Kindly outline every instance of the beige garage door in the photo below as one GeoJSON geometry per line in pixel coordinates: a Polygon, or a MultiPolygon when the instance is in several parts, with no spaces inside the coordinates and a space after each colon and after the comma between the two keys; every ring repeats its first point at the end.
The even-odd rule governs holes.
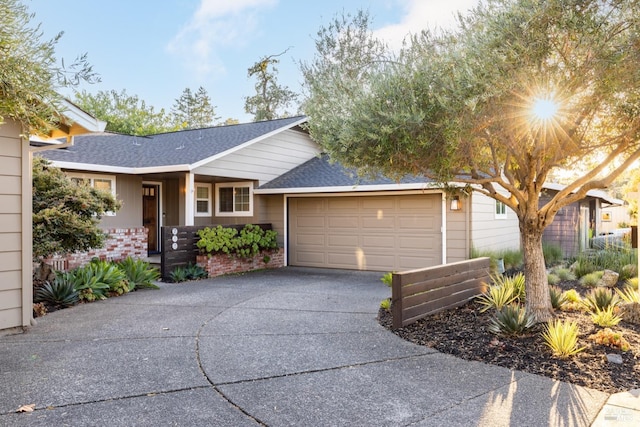
{"type": "Polygon", "coordinates": [[[442,255],[441,212],[441,194],[421,194],[420,195],[299,198],[289,198],[289,265],[301,266],[386,271],[399,271],[436,265],[440,264],[442,255]]]}

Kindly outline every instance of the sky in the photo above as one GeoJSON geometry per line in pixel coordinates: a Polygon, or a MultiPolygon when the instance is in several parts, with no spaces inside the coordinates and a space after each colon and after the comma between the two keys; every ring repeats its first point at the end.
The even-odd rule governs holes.
{"type": "MultiPolygon", "coordinates": [[[[369,10],[376,35],[393,45],[398,45],[406,35],[417,32],[426,27],[452,27],[456,11],[466,12],[476,4],[477,0],[186,0],[22,0],[35,15],[33,25],[40,23],[44,39],[50,39],[60,32],[65,32],[56,47],[56,56],[69,63],[79,55],[87,53],[89,62],[100,76],[101,83],[81,85],[79,89],[89,92],[126,90],[128,95],[136,95],[157,110],[163,108],[168,111],[186,87],[196,91],[201,86],[206,89],[220,119],[234,118],[246,123],[253,118],[244,112],[244,97],[255,95],[254,80],[247,77],[247,69],[264,56],[273,55],[286,51],[278,65],[278,83],[298,93],[302,91],[302,79],[298,63],[312,60],[315,52],[314,38],[320,27],[328,25],[334,17],[363,10],[369,10]]],[[[63,93],[72,99],[72,93],[63,93]]]]}

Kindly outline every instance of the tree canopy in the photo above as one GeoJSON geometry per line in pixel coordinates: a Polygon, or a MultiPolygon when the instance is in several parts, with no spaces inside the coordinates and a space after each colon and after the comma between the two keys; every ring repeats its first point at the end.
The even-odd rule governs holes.
{"type": "Polygon", "coordinates": [[[98,91],[95,95],[84,91],[75,93],[75,102],[79,107],[98,118],[107,122],[106,130],[129,135],[147,135],[177,130],[178,128],[173,122],[173,118],[162,109],[155,111],[154,107],[148,105],[136,95],[128,95],[125,90],[118,92],[114,90],[108,91],[98,91]]]}
{"type": "Polygon", "coordinates": [[[278,70],[276,67],[279,61],[278,57],[287,52],[288,49],[281,53],[263,57],[248,69],[248,77],[255,77],[256,81],[255,86],[256,94],[250,97],[245,97],[245,113],[253,114],[255,122],[287,117],[291,114],[286,109],[290,107],[297,101],[298,95],[287,87],[278,84],[277,79],[278,70]]]}
{"type": "Polygon", "coordinates": [[[195,129],[213,126],[215,121],[219,119],[215,114],[215,106],[211,105],[211,100],[207,92],[203,87],[199,87],[195,93],[188,88],[184,89],[180,97],[176,99],[172,109],[173,119],[176,125],[180,129],[195,129]]]}
{"type": "Polygon", "coordinates": [[[40,157],[34,157],[33,165],[33,255],[35,260],[52,255],[56,253],[64,254],[76,251],[82,251],[102,246],[105,238],[103,231],[98,227],[101,216],[106,212],[115,212],[120,208],[120,204],[110,192],[94,188],[81,182],[76,184],[58,168],[52,166],[49,161],[40,157]]]}
{"type": "Polygon", "coordinates": [[[33,15],[28,12],[27,7],[18,0],[0,0],[0,124],[7,118],[19,121],[26,131],[39,132],[45,135],[59,119],[61,95],[57,92],[60,88],[76,86],[81,81],[93,82],[99,80],[88,63],[86,55],[82,55],[70,64],[58,64],[55,54],[55,47],[63,33],[59,34],[51,40],[43,41],[39,25],[34,27],[31,23],[33,15]]]}
{"type": "Polygon", "coordinates": [[[395,53],[373,37],[367,13],[338,18],[318,32],[315,59],[302,65],[306,94],[304,109],[309,118],[309,132],[333,158],[366,174],[382,173],[395,178],[408,174],[428,176],[444,186],[453,183],[466,186],[506,204],[519,218],[527,281],[527,310],[538,320],[549,318],[550,308],[541,247],[542,230],[552,222],[559,209],[584,197],[588,190],[606,187],[640,156],[640,8],[638,0],[489,0],[478,5],[468,15],[459,17],[459,24],[455,30],[432,32],[426,30],[407,39],[401,51],[395,53]],[[540,205],[540,193],[551,171],[558,168],[573,168],[593,156],[598,160],[544,205],[540,205]]]}

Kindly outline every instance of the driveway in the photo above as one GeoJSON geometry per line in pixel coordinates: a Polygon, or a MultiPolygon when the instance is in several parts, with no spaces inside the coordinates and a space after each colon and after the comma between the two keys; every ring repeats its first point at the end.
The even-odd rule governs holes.
{"type": "Polygon", "coordinates": [[[286,268],[179,284],[161,284],[161,290],[142,290],[124,296],[51,313],[25,334],[0,336],[0,426],[36,425],[239,426],[458,426],[541,425],[589,426],[605,403],[608,394],[508,369],[463,360],[406,342],[378,325],[376,318],[379,302],[391,292],[380,280],[381,273],[293,268],[286,268]],[[17,407],[35,403],[34,413],[15,413],[17,407]]]}

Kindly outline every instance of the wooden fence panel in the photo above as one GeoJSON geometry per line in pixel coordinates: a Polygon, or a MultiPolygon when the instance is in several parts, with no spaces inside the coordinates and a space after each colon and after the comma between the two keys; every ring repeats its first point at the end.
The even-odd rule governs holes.
{"type": "Polygon", "coordinates": [[[444,265],[392,274],[392,304],[393,328],[397,329],[412,323],[428,315],[451,308],[462,305],[484,291],[484,283],[490,283],[490,259],[485,257],[444,265]]]}
{"type": "MultiPolygon", "coordinates": [[[[162,246],[163,250],[161,254],[161,276],[164,281],[169,280],[171,272],[178,266],[185,266],[196,263],[196,258],[199,253],[199,250],[196,245],[199,238],[197,232],[202,229],[209,227],[216,227],[215,223],[214,225],[198,226],[163,226],[161,230],[162,246]]],[[[238,225],[223,225],[227,228],[234,228],[240,231],[246,224],[238,225]]],[[[255,224],[266,230],[272,230],[272,224],[255,224]]]]}

